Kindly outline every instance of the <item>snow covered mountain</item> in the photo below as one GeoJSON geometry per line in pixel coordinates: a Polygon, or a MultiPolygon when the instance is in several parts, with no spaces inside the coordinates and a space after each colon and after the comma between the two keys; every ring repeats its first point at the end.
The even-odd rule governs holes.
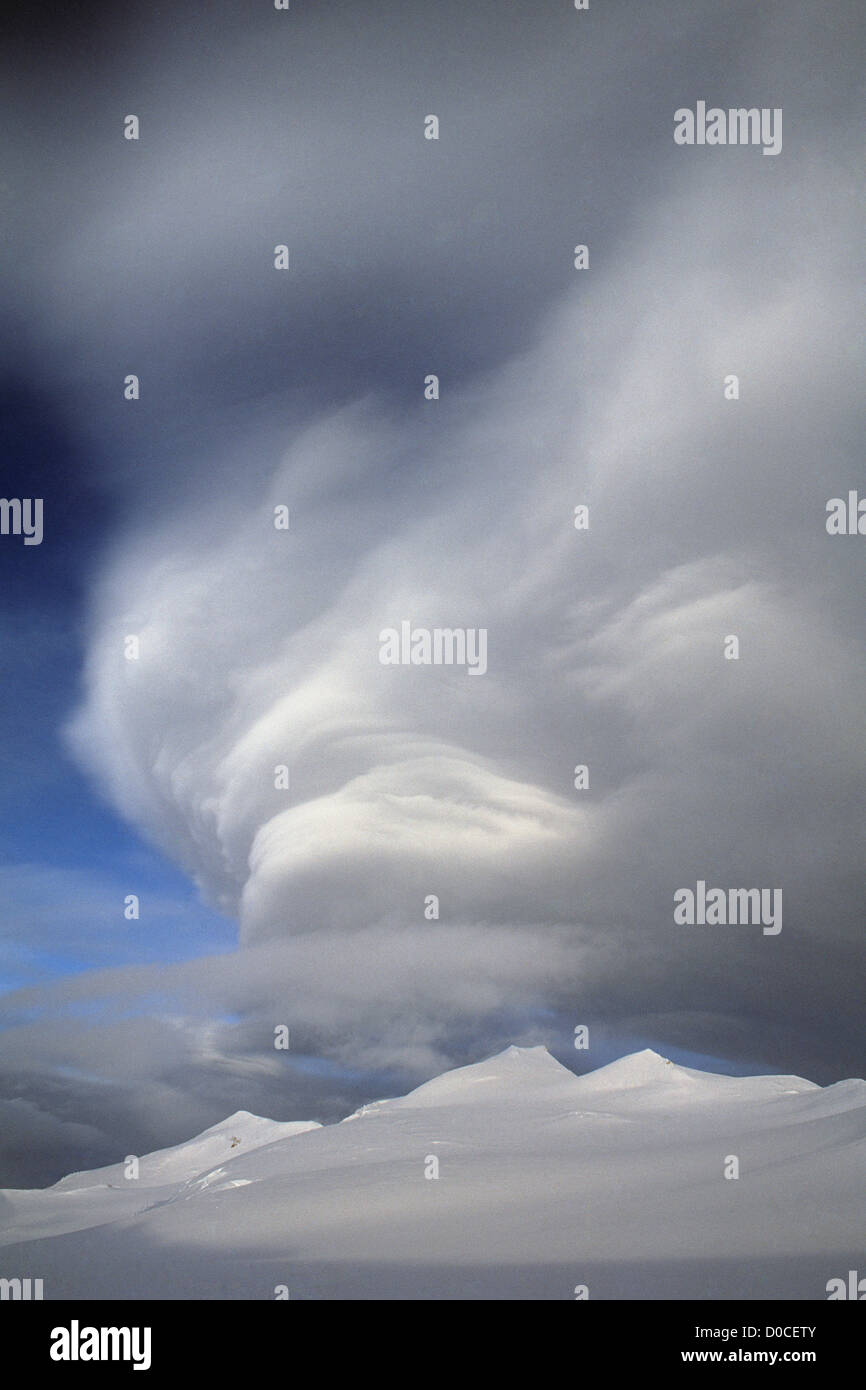
{"type": "Polygon", "coordinates": [[[271,1298],[284,1286],[292,1298],[574,1298],[576,1287],[586,1285],[590,1298],[825,1298],[827,1280],[866,1266],[866,1083],[853,1079],[823,1089],[800,1077],[725,1077],[679,1067],[647,1049],[578,1078],[541,1047],[510,1048],[487,1061],[447,1072],[401,1098],[369,1104],[336,1125],[282,1124],[240,1112],[188,1142],[141,1158],[138,1179],[124,1176],[124,1164],[70,1176],[48,1190],[0,1192],[0,1276],[43,1278],[46,1298],[271,1298]]]}

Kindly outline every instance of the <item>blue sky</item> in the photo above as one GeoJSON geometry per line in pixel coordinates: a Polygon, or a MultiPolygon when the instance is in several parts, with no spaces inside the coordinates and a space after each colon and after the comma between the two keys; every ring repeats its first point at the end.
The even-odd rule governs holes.
{"type": "Polygon", "coordinates": [[[87,459],[48,397],[19,383],[3,393],[5,495],[49,497],[55,519],[38,549],[8,536],[0,550],[0,626],[3,632],[0,713],[3,765],[0,794],[4,828],[0,877],[3,883],[3,933],[0,948],[0,984],[5,991],[61,975],[132,961],[177,960],[228,948],[236,941],[236,926],[204,906],[187,878],[153,849],[113,810],[70,756],[62,730],[81,695],[86,583],[111,527],[111,506],[101,489],[87,487],[87,459]],[[145,906],[139,923],[123,920],[123,901],[129,892],[137,892],[145,906]]]}

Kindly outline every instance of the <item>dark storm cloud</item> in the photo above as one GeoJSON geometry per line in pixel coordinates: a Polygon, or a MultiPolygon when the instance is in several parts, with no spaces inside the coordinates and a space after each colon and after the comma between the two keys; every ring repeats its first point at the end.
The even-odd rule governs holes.
{"type": "MultiPolygon", "coordinates": [[[[791,144],[820,140],[827,121],[844,131],[857,60],[811,6],[790,6],[784,23],[755,16],[753,6],[606,7],[591,19],[561,5],[479,4],[300,8],[291,13],[149,15],[132,5],[85,77],[46,47],[44,87],[23,74],[11,83],[9,122],[21,129],[7,172],[9,220],[21,290],[16,306],[36,359],[100,450],[112,439],[102,473],[110,485],[150,495],[153,473],[167,471],[175,488],[187,486],[190,455],[239,426],[244,408],[281,416],[284,427],[315,402],[343,400],[371,388],[404,397],[432,365],[451,381],[524,349],[542,310],[573,289],[569,250],[578,239],[592,243],[599,269],[645,220],[647,208],[686,167],[671,139],[672,110],[694,94],[757,85],[771,105],[786,100],[791,144]],[[119,382],[132,369],[142,375],[143,393],[132,427],[119,382]],[[270,266],[277,242],[290,245],[294,272],[280,280],[270,266]],[[122,116],[132,110],[143,120],[140,142],[122,140],[122,116]],[[422,140],[422,120],[429,111],[441,115],[441,141],[422,140]],[[820,70],[832,62],[836,108],[829,114],[820,70]]],[[[736,181],[747,176],[749,152],[732,152],[736,181]]]]}

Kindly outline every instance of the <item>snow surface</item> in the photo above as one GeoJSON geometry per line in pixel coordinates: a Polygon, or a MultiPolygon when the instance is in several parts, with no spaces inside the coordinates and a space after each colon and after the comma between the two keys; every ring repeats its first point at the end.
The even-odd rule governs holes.
{"type": "Polygon", "coordinates": [[[336,1125],[282,1124],[241,1111],[188,1142],[141,1158],[139,1180],[125,1179],[123,1164],[69,1176],[48,1190],[0,1192],[0,1276],[43,1278],[46,1298],[274,1298],[276,1286],[287,1285],[291,1298],[573,1298],[576,1285],[587,1284],[590,1298],[826,1298],[826,1281],[866,1267],[866,1082],[851,1079],[823,1089],[800,1077],[724,1077],[681,1067],[646,1049],[579,1078],[540,1047],[510,1048],[487,1061],[447,1072],[404,1096],[366,1106],[336,1125]],[[739,1179],[723,1177],[730,1154],[739,1158],[739,1179]],[[439,1178],[427,1178],[433,1156],[439,1160],[439,1178]]]}

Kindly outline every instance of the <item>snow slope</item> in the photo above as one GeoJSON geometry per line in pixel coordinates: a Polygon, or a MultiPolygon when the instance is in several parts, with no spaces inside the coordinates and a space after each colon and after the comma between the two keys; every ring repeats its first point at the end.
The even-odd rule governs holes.
{"type": "Polygon", "coordinates": [[[826,1298],[826,1280],[866,1266],[866,1083],[854,1080],[823,1089],[799,1077],[723,1077],[677,1066],[648,1049],[578,1078],[542,1048],[510,1048],[486,1061],[443,1074],[403,1097],[366,1106],[336,1125],[283,1125],[241,1112],[187,1143],[144,1157],[137,1182],[123,1178],[123,1165],[69,1177],[47,1191],[0,1193],[0,1276],[44,1278],[46,1298],[272,1298],[283,1284],[294,1298],[573,1298],[576,1285],[588,1285],[590,1298],[826,1298]],[[733,1155],[739,1162],[739,1178],[724,1177],[733,1155]]]}
{"type": "MultiPolygon", "coordinates": [[[[236,1157],[268,1144],[320,1127],[316,1122],[278,1122],[238,1110],[225,1120],[210,1128],[190,1141],[143,1156],[139,1162],[139,1181],[148,1187],[196,1178],[223,1160],[236,1157]]],[[[54,1191],[71,1191],[99,1185],[117,1185],[124,1181],[124,1164],[118,1164],[88,1172],[71,1174],[55,1185],[54,1191]]]]}

